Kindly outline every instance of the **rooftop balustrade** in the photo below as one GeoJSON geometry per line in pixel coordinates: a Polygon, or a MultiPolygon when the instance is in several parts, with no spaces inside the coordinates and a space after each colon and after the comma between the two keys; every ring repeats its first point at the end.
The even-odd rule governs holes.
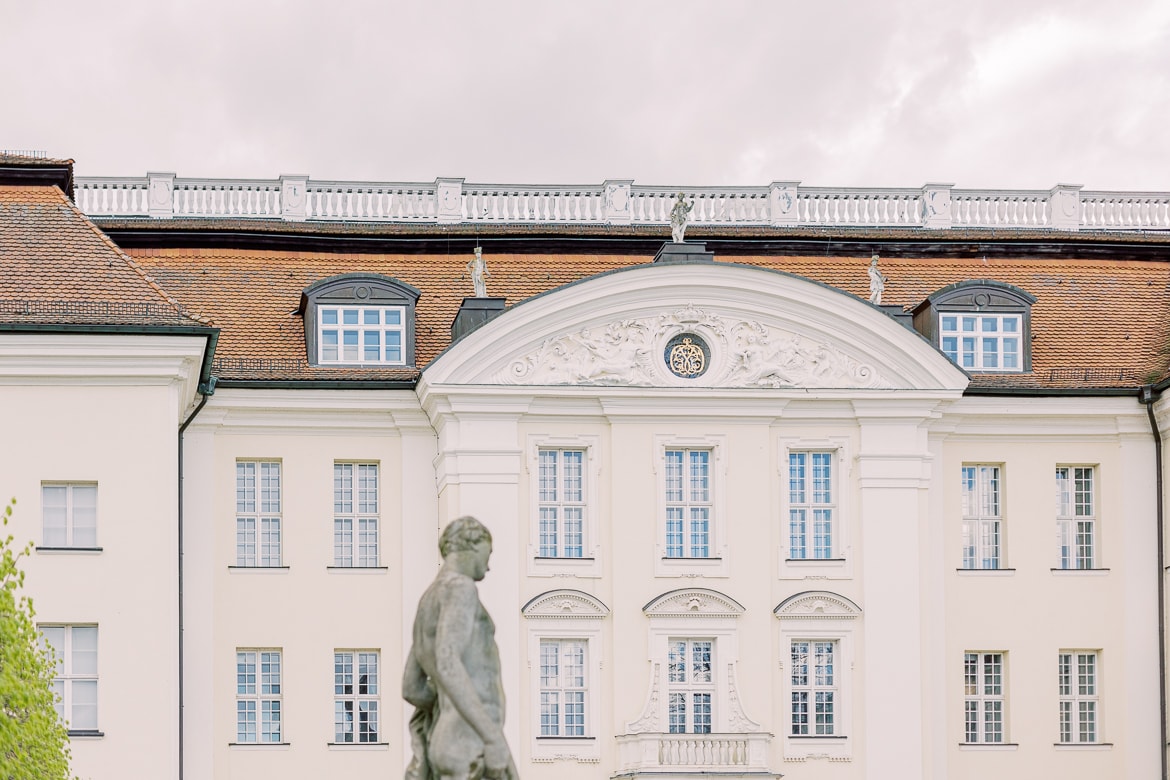
{"type": "Polygon", "coordinates": [[[896,189],[806,187],[792,180],[753,187],[668,187],[637,185],[628,179],[583,185],[516,185],[470,184],[459,178],[441,178],[426,183],[394,183],[315,181],[306,176],[285,176],[270,180],[184,179],[169,173],[150,173],[143,177],[78,177],[75,181],[75,202],[84,213],[94,218],[211,219],[468,224],[656,225],[669,223],[670,207],[680,191],[691,204],[690,225],[1097,231],[1170,231],[1170,192],[1121,192],[1087,191],[1076,185],[1058,185],[1048,190],[961,190],[948,183],[896,189]]]}

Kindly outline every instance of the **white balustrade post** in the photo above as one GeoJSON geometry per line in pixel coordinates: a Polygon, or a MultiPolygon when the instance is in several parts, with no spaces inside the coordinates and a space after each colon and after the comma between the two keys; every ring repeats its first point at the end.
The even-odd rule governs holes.
{"type": "Polygon", "coordinates": [[[1074,231],[1079,230],[1081,219],[1081,210],[1080,191],[1083,185],[1057,184],[1050,191],[1047,203],[1048,226],[1054,229],[1074,231]]]}
{"type": "Polygon", "coordinates": [[[921,215],[923,227],[939,229],[949,228],[953,225],[952,210],[952,200],[951,189],[955,187],[953,183],[926,183],[922,189],[922,198],[921,215]]]}
{"type": "Polygon", "coordinates": [[[769,224],[775,226],[788,226],[797,225],[799,221],[797,202],[799,181],[774,181],[769,186],[768,200],[769,216],[769,224]]]}
{"type": "Polygon", "coordinates": [[[307,191],[308,175],[292,175],[282,174],[280,178],[281,206],[281,218],[288,221],[305,221],[307,217],[307,191]]]}
{"type": "Polygon", "coordinates": [[[148,215],[153,218],[169,219],[174,217],[174,203],[173,199],[175,172],[147,172],[148,186],[148,215]]]}
{"type": "Polygon", "coordinates": [[[461,178],[436,178],[435,182],[437,203],[436,208],[436,215],[438,223],[450,223],[463,221],[463,185],[465,180],[461,178]]]}
{"type": "Polygon", "coordinates": [[[631,195],[631,187],[634,180],[605,180],[603,184],[604,200],[604,221],[609,224],[628,224],[632,221],[631,195]]]}

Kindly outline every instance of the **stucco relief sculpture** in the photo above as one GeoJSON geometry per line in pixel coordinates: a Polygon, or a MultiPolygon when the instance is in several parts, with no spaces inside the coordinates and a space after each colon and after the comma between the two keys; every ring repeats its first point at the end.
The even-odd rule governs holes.
{"type": "Polygon", "coordinates": [[[518,780],[518,774],[503,733],[504,701],[498,648],[494,638],[494,624],[479,599],[476,584],[486,575],[491,549],[491,532],[474,518],[465,516],[453,521],[442,531],[439,544],[443,562],[435,579],[420,599],[403,678],[403,697],[416,708],[410,722],[413,758],[405,773],[406,780],[518,780]]]}
{"type": "Polygon", "coordinates": [[[871,368],[832,346],[756,322],[719,317],[690,306],[670,314],[644,319],[624,320],[548,339],[534,351],[514,361],[498,380],[508,384],[575,384],[579,385],[672,386],[699,380],[706,386],[779,388],[786,387],[885,387],[890,385],[871,368]],[[676,334],[693,331],[703,333],[712,351],[711,364],[701,377],[691,379],[676,377],[661,357],[663,345],[676,334]]]}
{"type": "Polygon", "coordinates": [[[872,256],[870,265],[868,269],[870,295],[868,300],[875,305],[880,305],[882,296],[887,278],[878,268],[879,255],[875,253],[872,256]]]}
{"type": "Polygon", "coordinates": [[[474,292],[474,296],[480,298],[487,297],[486,280],[491,277],[491,273],[487,270],[486,261],[483,259],[481,247],[477,246],[474,251],[474,257],[468,261],[466,268],[470,276],[473,286],[474,292]]]}
{"type": "Polygon", "coordinates": [[[673,205],[670,214],[670,221],[672,233],[672,239],[674,243],[683,243],[686,228],[689,216],[694,204],[686,202],[683,192],[679,192],[673,205]]]}

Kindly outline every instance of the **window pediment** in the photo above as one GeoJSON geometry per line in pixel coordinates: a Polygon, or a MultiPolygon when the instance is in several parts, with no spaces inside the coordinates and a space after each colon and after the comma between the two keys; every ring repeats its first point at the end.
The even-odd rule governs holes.
{"type": "Polygon", "coordinates": [[[643,611],[648,617],[737,617],[744,613],[745,608],[732,598],[713,590],[694,588],[687,588],[667,592],[655,598],[644,606],[643,611]]]}
{"type": "Polygon", "coordinates": [[[580,619],[601,619],[609,615],[609,609],[601,601],[590,595],[581,591],[568,589],[559,589],[540,594],[525,604],[521,611],[525,618],[580,619]]]}
{"type": "Polygon", "coordinates": [[[825,591],[806,591],[787,598],[774,609],[774,613],[778,619],[854,619],[860,616],[862,611],[853,601],[841,595],[825,591]]]}

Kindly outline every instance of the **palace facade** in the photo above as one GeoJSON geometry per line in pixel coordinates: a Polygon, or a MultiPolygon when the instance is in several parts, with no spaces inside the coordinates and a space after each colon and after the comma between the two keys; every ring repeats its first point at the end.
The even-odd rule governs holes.
{"type": "Polygon", "coordinates": [[[495,622],[508,701],[507,734],[523,778],[771,778],[1154,777],[1165,768],[1164,484],[1160,444],[1170,426],[1170,193],[1099,193],[1063,185],[1044,191],[974,191],[936,184],[913,190],[834,190],[778,181],[764,187],[681,189],[693,207],[684,245],[669,241],[668,218],[677,189],[616,180],[581,187],[320,182],[292,175],[269,181],[73,177],[71,160],[0,156],[0,497],[17,496],[17,534],[37,546],[25,566],[44,636],[57,655],[60,708],[71,729],[75,773],[84,778],[398,777],[411,755],[399,685],[415,605],[438,567],[437,533],[452,518],[472,513],[493,531],[494,554],[480,593],[495,622]],[[486,295],[473,295],[476,247],[486,265],[486,295]]]}

